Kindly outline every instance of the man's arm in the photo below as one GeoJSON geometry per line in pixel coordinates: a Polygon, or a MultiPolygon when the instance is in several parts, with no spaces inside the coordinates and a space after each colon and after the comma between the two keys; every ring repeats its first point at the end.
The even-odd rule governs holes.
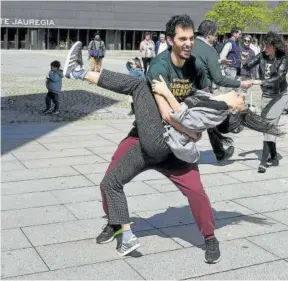
{"type": "MultiPolygon", "coordinates": [[[[189,136],[190,138],[197,139],[197,135],[195,138],[195,133],[192,133],[182,125],[171,118],[170,114],[172,110],[172,108],[164,97],[160,95],[154,95],[160,114],[164,121],[175,128],[176,130],[189,136]]],[[[166,83],[167,86],[169,87],[167,68],[165,68],[165,66],[158,65],[161,64],[157,62],[158,64],[155,63],[151,65],[148,71],[147,77],[149,82],[151,83],[153,79],[155,79],[159,80],[159,76],[161,75],[166,83]]]]}
{"type": "Polygon", "coordinates": [[[106,51],[106,49],[104,41],[102,41],[102,47],[103,57],[105,57],[106,51]]]}
{"type": "Polygon", "coordinates": [[[211,49],[211,53],[210,56],[207,60],[207,64],[208,70],[212,78],[214,83],[217,85],[224,87],[238,88],[241,86],[241,82],[237,80],[234,80],[222,75],[219,62],[218,63],[218,58],[216,52],[214,53],[213,54],[211,49]]]}
{"type": "Polygon", "coordinates": [[[232,49],[232,45],[231,42],[227,42],[224,47],[220,54],[220,59],[223,60],[221,59],[226,59],[228,54],[232,49]]]}

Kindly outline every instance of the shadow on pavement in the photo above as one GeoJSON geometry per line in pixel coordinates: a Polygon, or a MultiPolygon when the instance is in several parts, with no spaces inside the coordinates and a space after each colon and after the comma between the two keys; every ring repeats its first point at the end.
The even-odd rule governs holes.
{"type": "MultiPolygon", "coordinates": [[[[195,223],[184,223],[188,217],[188,222],[192,217],[191,212],[189,206],[185,206],[183,207],[169,207],[165,212],[153,215],[154,216],[145,219],[145,221],[152,225],[154,227],[159,230],[156,235],[164,238],[172,238],[180,239],[192,245],[202,249],[204,248],[204,240],[202,236],[195,223]],[[171,218],[173,218],[173,222],[171,222],[171,218]],[[166,230],[169,234],[165,234],[166,230]],[[178,220],[174,218],[178,218],[178,220]]],[[[243,222],[247,222],[260,225],[272,225],[273,223],[269,222],[268,219],[269,218],[265,219],[256,215],[244,215],[240,212],[218,211],[213,208],[214,217],[216,218],[216,230],[229,225],[237,225],[243,222]]],[[[139,237],[143,237],[147,236],[149,232],[139,230],[139,233],[136,228],[135,236],[139,237]]],[[[139,221],[139,217],[132,217],[131,221],[136,223],[132,225],[132,229],[137,227],[137,221],[139,221]]],[[[129,255],[135,257],[140,257],[142,256],[141,252],[135,251],[129,255]]],[[[117,247],[121,246],[120,245],[120,236],[117,242],[117,247]]],[[[152,235],[155,235],[154,231],[152,235]]]]}
{"type": "Polygon", "coordinates": [[[1,97],[1,121],[2,125],[1,134],[1,155],[5,154],[12,150],[24,145],[63,126],[93,114],[106,114],[110,112],[104,108],[114,105],[120,101],[112,99],[96,93],[83,90],[70,90],[61,92],[59,99],[60,101],[60,112],[57,116],[45,115],[41,111],[45,109],[45,102],[46,92],[37,94],[13,96],[13,97],[1,97]],[[21,124],[21,128],[14,125],[16,124],[21,124]],[[8,125],[13,123],[13,126],[8,125]]]}

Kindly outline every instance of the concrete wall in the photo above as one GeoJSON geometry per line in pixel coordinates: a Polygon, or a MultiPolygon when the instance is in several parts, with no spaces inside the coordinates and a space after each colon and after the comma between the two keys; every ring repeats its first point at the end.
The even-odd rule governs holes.
{"type": "Polygon", "coordinates": [[[97,1],[93,2],[77,1],[61,1],[53,2],[43,1],[39,2],[35,1],[2,1],[1,17],[2,27],[39,27],[60,28],[107,29],[130,30],[165,30],[165,24],[172,15],[185,13],[191,16],[197,26],[204,18],[206,13],[211,9],[213,2],[199,1],[174,2],[166,1],[136,1],[130,2],[110,1],[104,2],[97,1]],[[43,19],[42,22],[33,20],[34,19],[43,19]],[[50,22],[52,20],[55,25],[50,22]],[[26,19],[33,19],[29,21],[26,19]]]}

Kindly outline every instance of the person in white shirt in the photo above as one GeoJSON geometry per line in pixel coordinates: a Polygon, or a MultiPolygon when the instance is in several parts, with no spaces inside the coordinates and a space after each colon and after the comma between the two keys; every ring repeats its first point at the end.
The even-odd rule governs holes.
{"type": "Polygon", "coordinates": [[[167,49],[168,49],[168,45],[165,37],[165,34],[160,34],[159,41],[156,42],[155,51],[157,56],[158,55],[167,49]]]}

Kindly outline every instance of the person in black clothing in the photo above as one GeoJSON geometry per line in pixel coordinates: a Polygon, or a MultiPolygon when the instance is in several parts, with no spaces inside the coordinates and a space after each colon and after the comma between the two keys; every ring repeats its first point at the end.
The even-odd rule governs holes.
{"type": "MultiPolygon", "coordinates": [[[[262,117],[268,119],[266,120],[275,125],[279,123],[280,117],[284,110],[288,101],[287,79],[286,77],[288,69],[288,57],[283,39],[277,33],[269,31],[264,38],[264,50],[252,59],[247,61],[245,66],[248,70],[259,64],[259,72],[260,80],[253,82],[260,84],[262,91],[262,98],[261,102],[262,106],[262,117]]],[[[265,173],[268,166],[279,166],[279,161],[277,157],[276,141],[276,137],[268,134],[264,134],[264,138],[261,162],[258,169],[258,173],[265,173]]]]}

